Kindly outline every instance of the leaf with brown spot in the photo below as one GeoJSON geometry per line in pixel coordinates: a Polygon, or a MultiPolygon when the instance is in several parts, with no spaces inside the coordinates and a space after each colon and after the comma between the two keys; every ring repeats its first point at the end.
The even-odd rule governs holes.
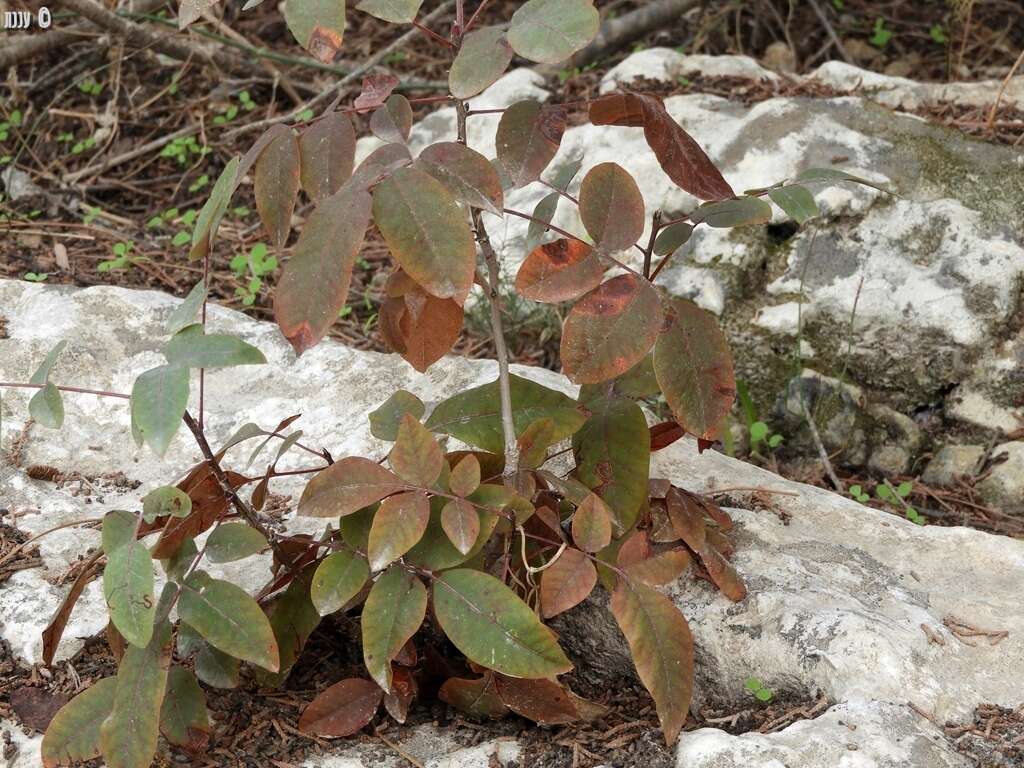
{"type": "Polygon", "coordinates": [[[390,143],[399,143],[407,141],[411,132],[413,117],[411,105],[408,100],[400,94],[392,94],[383,105],[375,110],[371,116],[369,126],[372,133],[383,141],[390,143]]]}
{"type": "Polygon", "coordinates": [[[331,63],[341,46],[346,25],[345,12],[346,0],[290,0],[285,5],[284,16],[288,27],[299,44],[318,60],[324,63],[331,63]]]}
{"type": "Polygon", "coordinates": [[[480,533],[480,524],[479,515],[473,505],[464,499],[448,500],[443,509],[441,515],[441,524],[446,534],[458,551],[464,555],[468,554],[474,546],[480,533]]]}
{"type": "Polygon", "coordinates": [[[562,725],[578,721],[581,716],[569,692],[558,682],[546,679],[525,680],[496,675],[495,680],[498,693],[502,700],[511,710],[524,717],[542,725],[562,725]]]}
{"type": "Polygon", "coordinates": [[[555,440],[556,427],[553,418],[541,418],[529,425],[519,436],[517,442],[520,453],[520,467],[524,469],[533,469],[541,466],[546,458],[548,448],[555,440]]]}
{"type": "Polygon", "coordinates": [[[416,164],[447,187],[456,199],[501,217],[504,198],[500,177],[492,163],[479,153],[457,142],[438,142],[427,147],[419,154],[416,164]]]}
{"type": "Polygon", "coordinates": [[[476,247],[466,216],[446,187],[426,172],[415,168],[401,168],[379,184],[373,192],[374,219],[391,252],[406,273],[426,291],[439,298],[453,298],[461,307],[473,284],[476,264],[476,247]]]}
{"type": "Polygon", "coordinates": [[[517,103],[506,109],[500,120],[495,138],[497,158],[513,187],[518,188],[537,180],[557,153],[566,125],[566,112],[561,106],[544,106],[533,100],[526,100],[517,103]]]}
{"type": "Polygon", "coordinates": [[[645,222],[645,206],[641,192],[632,176],[617,163],[609,162],[597,165],[588,172],[581,185],[579,200],[579,211],[582,222],[599,249],[605,252],[621,251],[632,247],[643,233],[645,222]]]}
{"type": "Polygon", "coordinates": [[[298,514],[303,516],[322,517],[333,517],[349,515],[405,488],[398,476],[371,460],[360,457],[345,457],[315,475],[307,485],[299,501],[298,514]]]}
{"type": "Polygon", "coordinates": [[[573,307],[564,324],[560,350],[563,368],[567,376],[576,383],[600,383],[624,373],[642,360],[657,339],[662,324],[663,314],[658,293],[648,281],[631,274],[626,274],[612,278],[584,297],[573,307]]]}
{"type": "Polygon", "coordinates": [[[307,220],[292,256],[287,263],[274,297],[274,312],[276,321],[298,355],[314,346],[328,333],[346,302],[354,263],[363,243],[373,202],[368,192],[344,186],[341,191],[323,200],[307,220]]]}
{"type": "Polygon", "coordinates": [[[411,671],[400,666],[392,666],[392,691],[384,696],[383,702],[386,710],[398,723],[404,724],[407,718],[409,710],[417,692],[417,684],[411,671]]]}
{"type": "Polygon", "coordinates": [[[670,599],[650,587],[621,578],[611,598],[611,610],[629,645],[639,677],[654,699],[665,739],[668,744],[674,743],[686,720],[691,701],[694,669],[694,643],[686,620],[670,599]]]}
{"type": "Polygon", "coordinates": [[[356,136],[350,117],[343,113],[332,112],[308,126],[299,136],[300,164],[300,178],[302,187],[313,201],[318,202],[336,193],[353,174],[356,136]]]}
{"type": "Polygon", "coordinates": [[[403,416],[399,426],[397,438],[389,455],[389,462],[393,470],[404,480],[411,484],[429,488],[436,482],[441,473],[444,462],[443,451],[431,432],[417,419],[408,413],[403,416]]]}
{"type": "Polygon", "coordinates": [[[430,508],[426,493],[418,491],[411,491],[388,497],[382,502],[373,520],[368,539],[367,556],[371,570],[376,572],[383,569],[418,543],[426,530],[430,515],[430,508]]]}
{"type": "Polygon", "coordinates": [[[607,125],[643,127],[646,140],[666,174],[681,188],[703,200],[718,200],[734,197],[734,192],[721,173],[694,139],[669,115],[660,99],[653,96],[628,93],[609,95],[593,100],[590,105],[590,120],[595,125],[607,125]]]}
{"type": "Polygon", "coordinates": [[[650,443],[650,448],[651,452],[661,450],[676,442],[686,435],[686,431],[674,421],[666,421],[649,427],[650,443]]]}
{"type": "Polygon", "coordinates": [[[488,672],[480,679],[449,678],[441,687],[438,694],[439,698],[460,711],[473,716],[497,719],[504,717],[509,711],[498,694],[493,673],[488,672]]]}
{"type": "Polygon", "coordinates": [[[597,571],[591,560],[582,552],[570,547],[565,549],[556,561],[542,572],[540,582],[540,594],[541,610],[543,618],[550,618],[572,608],[580,603],[590,594],[597,582],[597,571]]]}
{"type": "Polygon", "coordinates": [[[258,213],[271,242],[279,249],[283,248],[288,236],[300,185],[300,155],[299,144],[294,133],[289,131],[279,134],[263,151],[254,165],[254,194],[258,213]]]}
{"type": "Polygon", "coordinates": [[[356,733],[372,721],[383,698],[384,692],[372,681],[361,678],[350,678],[333,685],[325,690],[305,709],[298,723],[299,730],[304,733],[324,737],[347,737],[356,733]]]}
{"type": "Polygon", "coordinates": [[[574,542],[583,550],[587,552],[597,552],[607,547],[611,540],[612,534],[612,514],[602,498],[595,493],[590,493],[576,510],[572,523],[572,533],[574,542]]]}
{"type": "Polygon", "coordinates": [[[577,240],[562,238],[539,246],[529,254],[520,267],[516,276],[515,289],[523,297],[537,302],[554,303],[573,300],[599,286],[605,272],[605,267],[600,258],[589,245],[577,240]]]}
{"type": "Polygon", "coordinates": [[[731,352],[727,338],[712,315],[686,299],[674,298],[669,306],[666,327],[657,340],[654,352],[654,367],[658,382],[669,406],[679,425],[698,438],[712,441],[720,439],[725,422],[734,400],[736,389],[731,352]]]}

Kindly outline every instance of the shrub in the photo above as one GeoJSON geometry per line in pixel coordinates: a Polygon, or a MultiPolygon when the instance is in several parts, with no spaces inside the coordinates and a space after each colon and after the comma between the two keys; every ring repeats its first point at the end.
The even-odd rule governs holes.
{"type": "MultiPolygon", "coordinates": [[[[348,736],[369,723],[382,705],[401,722],[416,694],[418,634],[440,630],[464,657],[464,673],[441,684],[440,699],[477,716],[501,716],[510,710],[542,723],[565,723],[597,711],[557,680],[573,666],[545,621],[582,603],[598,584],[611,593],[610,609],[630,646],[639,676],[655,701],[667,743],[675,741],[689,710],[694,662],[693,638],[677,606],[657,589],[690,570],[736,601],[746,589],[730,562],[729,517],[712,502],[650,475],[650,455],[690,432],[704,449],[719,439],[736,391],[728,342],[713,317],[691,301],[667,296],[655,280],[697,226],[730,227],[768,222],[773,202],[799,223],[818,213],[806,183],[857,179],[837,171],[812,169],[791,182],[738,194],[656,97],[628,91],[582,104],[517,103],[502,112],[496,135],[497,158],[492,161],[466,144],[471,99],[500,78],[515,54],[536,62],[562,62],[596,36],[599,17],[590,0],[528,0],[506,26],[480,28],[457,2],[457,20],[448,38],[430,32],[453,52],[447,101],[457,110],[457,134],[412,156],[407,146],[413,111],[392,77],[369,77],[355,103],[298,125],[273,124],[246,155],[228,162],[195,222],[189,257],[208,263],[219,224],[237,187],[251,173],[259,213],[273,248],[284,248],[300,191],[315,203],[274,291],[275,319],[298,356],[321,341],[345,305],[352,270],[372,220],[395,258],[379,320],[388,345],[420,372],[441,358],[458,338],[470,293],[487,302],[499,367],[497,381],[452,395],[428,413],[412,392],[394,392],[370,417],[372,434],[393,444],[387,457],[333,456],[301,444],[289,418],[271,429],[247,423],[216,452],[187,406],[191,387],[213,369],[265,363],[262,353],[236,337],[205,331],[206,279],[198,284],[168,320],[165,363],[139,376],[130,394],[96,393],[129,400],[133,438],[162,456],[183,423],[205,456],[182,482],[148,492],[137,511],[111,511],[104,520],[101,543],[44,635],[44,658],[50,663],[69,613],[84,584],[101,572],[110,618],[108,641],[120,663],[116,678],[99,681],[56,715],[43,740],[43,764],[53,766],[101,756],[116,768],[145,768],[154,760],[159,736],[188,749],[205,742],[210,728],[201,686],[235,687],[245,664],[260,685],[282,685],[323,615],[359,610],[366,677],[342,680],[321,693],[302,714],[300,729],[321,736],[348,736]],[[532,247],[515,277],[515,291],[529,301],[573,304],[564,321],[560,354],[566,375],[581,387],[576,399],[509,373],[499,286],[500,269],[483,214],[528,218],[537,238],[551,230],[558,238],[532,247]],[[707,203],[673,220],[654,210],[649,238],[639,245],[649,215],[635,179],[614,161],[596,165],[584,175],[577,198],[566,191],[580,162],[545,180],[571,110],[584,110],[593,124],[642,131],[663,170],[679,186],[707,203]],[[318,456],[297,513],[329,521],[319,538],[271,532],[259,518],[282,455],[293,448],[318,456]],[[273,554],[273,577],[256,598],[202,567],[269,551],[273,554]],[[226,468],[229,448],[258,439],[280,446],[260,478],[249,479],[226,468]],[[555,195],[530,213],[505,208],[505,191],[539,183],[555,195]],[[368,115],[369,129],[385,143],[354,169],[354,115],[368,115]],[[586,239],[549,224],[560,198],[578,209],[586,239]],[[662,395],[675,420],[649,427],[639,401],[662,395]],[[168,577],[161,595],[154,594],[155,560],[168,577]]],[[[342,42],[343,15],[314,15],[324,6],[289,0],[285,20],[311,54],[329,61],[342,42]]],[[[37,389],[28,409],[37,423],[56,428],[63,423],[62,388],[49,381],[61,344],[25,386],[37,389]]],[[[422,0],[362,0],[357,7],[391,23],[412,23],[422,0]]]]}

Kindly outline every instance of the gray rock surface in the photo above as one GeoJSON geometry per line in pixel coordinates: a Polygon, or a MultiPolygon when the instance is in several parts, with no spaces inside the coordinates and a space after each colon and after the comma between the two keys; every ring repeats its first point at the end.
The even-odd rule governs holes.
{"type": "Polygon", "coordinates": [[[982,497],[991,504],[1001,507],[1008,512],[1024,513],[1024,441],[1013,441],[998,446],[992,451],[993,466],[987,477],[977,484],[977,488],[982,497]]]}
{"type": "Polygon", "coordinates": [[[954,485],[958,477],[968,477],[972,476],[985,454],[985,447],[978,445],[946,445],[941,448],[929,462],[922,474],[922,480],[928,484],[940,486],[950,486],[954,485]]]}
{"type": "MultiPolygon", "coordinates": [[[[817,488],[802,486],[709,450],[700,456],[688,440],[656,454],[654,472],[696,491],[753,485],[794,495],[770,495],[770,504],[751,504],[745,491],[725,497],[737,524],[735,563],[751,590],[747,600],[735,605],[702,583],[686,579],[669,590],[691,621],[698,648],[696,703],[745,699],[745,678],[755,674],[777,693],[821,691],[838,704],[825,716],[768,737],[730,737],[713,730],[684,735],[679,745],[680,765],[741,766],[752,749],[760,764],[818,768],[855,743],[862,765],[925,768],[960,764],[936,731],[906,708],[908,700],[942,720],[966,718],[979,702],[1019,705],[1024,659],[1024,617],[1018,603],[1024,583],[1024,543],[967,529],[919,527],[817,488]],[[943,627],[943,618],[952,615],[982,628],[1010,632],[998,645],[961,643],[943,627]],[[942,639],[943,645],[930,643],[922,625],[942,639]]],[[[358,352],[328,341],[297,360],[274,327],[215,306],[210,313],[211,329],[239,334],[265,352],[270,364],[208,376],[207,420],[216,445],[245,420],[269,424],[296,412],[309,444],[326,446],[337,458],[354,453],[379,456],[385,447],[369,435],[366,414],[400,386],[432,403],[457,389],[494,378],[493,364],[448,357],[421,377],[395,356],[358,352]]],[[[103,287],[80,290],[0,280],[0,305],[7,321],[8,338],[0,339],[0,380],[25,380],[58,338],[70,342],[53,375],[56,382],[126,391],[136,375],[158,362],[164,323],[176,302],[165,295],[103,287]]],[[[162,462],[130,440],[126,407],[90,396],[67,395],[67,427],[59,434],[33,428],[26,445],[24,465],[45,464],[93,478],[120,469],[141,486],[101,485],[88,498],[26,476],[22,468],[0,467],[0,506],[13,512],[18,527],[31,533],[116,508],[136,508],[143,493],[187,469],[199,456],[182,435],[162,462]]],[[[0,587],[0,635],[27,661],[39,660],[39,634],[67,587],[49,584],[98,539],[94,530],[68,529],[42,539],[43,568],[21,570],[0,587]]],[[[606,614],[585,607],[569,614],[562,637],[570,652],[592,644],[598,653],[583,669],[610,678],[632,674],[623,643],[606,614]]],[[[491,742],[467,751],[450,744],[439,752],[416,753],[431,766],[486,766],[494,753],[515,755],[516,744],[491,742]]],[[[67,656],[105,623],[101,597],[89,593],[75,611],[59,655],[67,656]]],[[[28,392],[4,391],[2,407],[4,445],[8,445],[26,417],[28,392]]],[[[365,757],[339,748],[339,754],[309,765],[358,767],[365,757]]],[[[520,369],[523,374],[571,392],[564,378],[542,370],[520,369]]],[[[15,736],[27,756],[17,767],[28,766],[39,741],[15,736]]],[[[291,530],[319,529],[288,514],[285,521],[291,530]]],[[[302,482],[282,483],[275,491],[297,495],[302,482]]],[[[256,583],[266,565],[253,559],[251,576],[256,583]]],[[[301,464],[301,456],[288,454],[285,466],[301,464]]]]}

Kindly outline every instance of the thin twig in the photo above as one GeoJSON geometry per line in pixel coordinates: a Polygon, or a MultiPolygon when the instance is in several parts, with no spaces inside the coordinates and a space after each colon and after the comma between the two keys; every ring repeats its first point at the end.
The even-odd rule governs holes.
{"type": "Polygon", "coordinates": [[[807,406],[801,393],[799,396],[800,405],[809,427],[813,441],[829,478],[833,485],[839,493],[844,494],[845,488],[834,471],[817,429],[814,419],[807,406]]]}
{"type": "Polygon", "coordinates": [[[845,61],[849,64],[856,64],[851,56],[845,48],[842,42],[818,2],[818,0],[809,0],[813,11],[820,21],[831,41],[845,61]]]}
{"type": "Polygon", "coordinates": [[[987,121],[987,130],[992,131],[995,123],[996,115],[1004,93],[1015,73],[1024,60],[1024,48],[1021,52],[1002,83],[989,113],[987,121]]]}

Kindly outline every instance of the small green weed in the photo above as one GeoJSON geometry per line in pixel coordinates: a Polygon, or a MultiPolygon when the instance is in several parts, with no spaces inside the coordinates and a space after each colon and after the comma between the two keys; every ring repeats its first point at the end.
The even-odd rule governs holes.
{"type": "Polygon", "coordinates": [[[31,282],[38,282],[36,283],[44,282],[48,277],[48,273],[26,272],[23,276],[24,280],[31,282]]]}
{"type": "Polygon", "coordinates": [[[176,138],[162,149],[159,156],[176,160],[178,164],[183,166],[187,164],[192,156],[197,155],[201,158],[211,151],[209,147],[203,146],[199,144],[194,136],[176,138]]]}
{"type": "Polygon", "coordinates": [[[748,429],[751,453],[759,453],[762,445],[772,450],[778,448],[784,440],[784,435],[772,432],[767,423],[759,418],[756,407],[750,395],[748,385],[743,381],[738,381],[737,386],[737,394],[748,429]]]}
{"type": "Polygon", "coordinates": [[[78,83],[78,89],[84,94],[95,97],[100,95],[103,90],[103,85],[94,81],[90,78],[78,83]]]}
{"type": "Polygon", "coordinates": [[[98,272],[105,273],[125,269],[131,266],[148,260],[147,258],[133,254],[134,243],[129,242],[118,242],[112,248],[112,252],[113,258],[101,262],[97,267],[98,272]]]}
{"type": "Polygon", "coordinates": [[[231,268],[237,277],[242,278],[248,270],[250,277],[247,285],[236,288],[236,295],[240,297],[244,306],[252,306],[255,302],[263,285],[263,277],[272,273],[279,266],[276,257],[267,255],[268,249],[264,243],[257,243],[250,250],[248,254],[240,253],[234,257],[230,263],[231,268]]]}
{"type": "Polygon", "coordinates": [[[884,19],[878,18],[875,23],[872,36],[868,41],[873,45],[879,48],[884,48],[890,41],[893,35],[892,31],[885,27],[884,19]]]}
{"type": "Polygon", "coordinates": [[[752,693],[757,700],[766,703],[771,701],[774,697],[774,693],[762,683],[762,681],[756,677],[749,677],[745,683],[746,689],[752,693]]]}
{"type": "Polygon", "coordinates": [[[929,33],[930,36],[934,42],[940,45],[945,45],[948,41],[948,37],[943,26],[937,23],[930,28],[929,33]]]}

